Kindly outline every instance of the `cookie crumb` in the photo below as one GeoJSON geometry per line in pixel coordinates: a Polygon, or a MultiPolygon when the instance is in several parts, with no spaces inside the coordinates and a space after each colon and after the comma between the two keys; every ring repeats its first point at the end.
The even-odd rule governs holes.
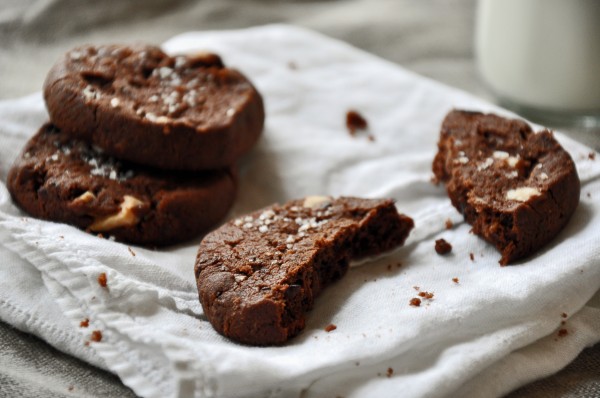
{"type": "Polygon", "coordinates": [[[590,198],[591,198],[591,193],[589,192],[587,192],[587,197],[590,198]]]}
{"type": "Polygon", "coordinates": [[[98,283],[101,287],[106,288],[107,286],[107,276],[104,272],[100,274],[97,279],[98,283]]]}
{"type": "Polygon", "coordinates": [[[74,390],[74,386],[72,385],[71,384],[68,388],[68,391],[71,392],[74,390]]]}
{"type": "Polygon", "coordinates": [[[401,262],[397,262],[396,264],[397,268],[403,267],[402,266],[403,264],[401,262]]]}
{"type": "Polygon", "coordinates": [[[386,375],[389,379],[393,374],[394,372],[393,368],[389,367],[387,370],[386,375]]]}
{"type": "Polygon", "coordinates": [[[456,284],[459,284],[459,278],[455,277],[453,279],[452,277],[452,281],[456,284]]]}
{"type": "Polygon", "coordinates": [[[435,251],[440,255],[445,255],[451,252],[452,250],[452,245],[445,240],[443,239],[439,239],[435,241],[435,251]]]}
{"type": "Polygon", "coordinates": [[[392,264],[388,264],[387,266],[387,270],[390,271],[392,270],[392,264]]]}
{"type": "Polygon", "coordinates": [[[354,136],[358,130],[365,130],[368,126],[367,120],[360,114],[354,110],[349,110],[346,115],[346,125],[350,135],[354,136]]]}
{"type": "Polygon", "coordinates": [[[298,68],[297,64],[293,61],[289,61],[287,64],[287,67],[292,70],[297,70],[298,68]]]}
{"type": "Polygon", "coordinates": [[[594,159],[595,161],[596,156],[595,152],[591,152],[588,154],[588,158],[593,161],[594,159]]]}
{"type": "Polygon", "coordinates": [[[412,298],[410,301],[410,305],[412,306],[419,307],[421,304],[421,300],[418,298],[412,298]]]}
{"type": "Polygon", "coordinates": [[[374,142],[375,140],[375,138],[373,134],[368,134],[367,139],[369,140],[367,141],[374,142]]]}
{"type": "Polygon", "coordinates": [[[475,259],[474,257],[474,253],[471,252],[469,255],[469,256],[472,262],[473,260],[473,263],[475,259]]]}
{"type": "Polygon", "coordinates": [[[337,326],[334,324],[330,324],[326,326],[324,330],[329,333],[330,332],[337,329],[337,326]]]}
{"type": "Polygon", "coordinates": [[[558,332],[558,337],[565,337],[569,333],[567,329],[561,328],[558,332]]]}
{"type": "Polygon", "coordinates": [[[563,318],[567,318],[568,316],[568,314],[564,312],[562,313],[561,314],[562,319],[563,318]]]}
{"type": "Polygon", "coordinates": [[[131,249],[132,248],[128,246],[128,250],[131,254],[134,258],[136,255],[136,253],[131,249]]]}
{"type": "Polygon", "coordinates": [[[84,320],[80,322],[80,327],[85,328],[87,328],[89,325],[89,320],[90,319],[86,318],[84,320]]]}
{"type": "Polygon", "coordinates": [[[435,294],[425,291],[421,291],[423,292],[419,292],[418,295],[423,298],[430,300],[433,299],[434,295],[435,294]]]}
{"type": "Polygon", "coordinates": [[[94,330],[91,334],[90,340],[94,342],[100,342],[102,339],[103,338],[102,333],[100,330],[94,330]]]}
{"type": "Polygon", "coordinates": [[[418,286],[413,286],[413,289],[417,291],[421,290],[420,289],[420,287],[418,286]]]}

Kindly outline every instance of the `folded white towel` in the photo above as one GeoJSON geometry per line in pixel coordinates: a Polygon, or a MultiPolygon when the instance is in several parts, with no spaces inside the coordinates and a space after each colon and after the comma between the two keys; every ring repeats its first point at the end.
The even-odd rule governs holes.
{"type": "MultiPolygon", "coordinates": [[[[239,194],[232,217],[273,203],[313,194],[396,198],[399,210],[412,216],[417,224],[405,247],[389,256],[353,267],[344,279],[325,290],[309,314],[305,332],[282,347],[257,348],[237,345],[218,335],[204,317],[197,296],[193,270],[198,241],[162,250],[148,250],[102,239],[65,225],[40,221],[22,214],[13,204],[3,183],[0,187],[0,317],[7,322],[38,335],[60,349],[115,373],[138,394],[147,397],[204,396],[312,396],[377,397],[494,396],[562,367],[584,347],[600,340],[600,310],[597,302],[586,303],[600,289],[600,160],[589,159],[590,149],[562,135],[555,135],[575,159],[582,183],[581,204],[565,230],[542,251],[517,266],[499,267],[499,252],[471,233],[449,201],[443,188],[430,184],[431,167],[442,118],[452,107],[509,114],[474,97],[413,74],[394,65],[341,43],[302,29],[277,25],[237,31],[192,33],[176,37],[163,46],[170,53],[212,49],[222,55],[226,63],[248,75],[264,95],[268,117],[265,132],[256,148],[243,161],[239,194]],[[356,109],[368,119],[372,141],[365,135],[350,136],[344,125],[347,110],[356,109]],[[434,252],[434,240],[443,237],[454,246],[452,255],[441,257],[434,252]],[[418,307],[408,305],[416,286],[435,295],[418,307]],[[85,344],[94,329],[102,331],[102,342],[85,344]],[[101,287],[96,280],[99,274],[107,273],[108,288],[101,287]],[[451,219],[456,228],[446,231],[445,220],[451,219]],[[91,321],[88,329],[78,326],[85,317],[91,321]],[[338,329],[328,333],[323,329],[332,322],[338,329]]],[[[0,163],[3,182],[11,159],[47,117],[40,93],[26,98],[0,103],[0,163]]]]}

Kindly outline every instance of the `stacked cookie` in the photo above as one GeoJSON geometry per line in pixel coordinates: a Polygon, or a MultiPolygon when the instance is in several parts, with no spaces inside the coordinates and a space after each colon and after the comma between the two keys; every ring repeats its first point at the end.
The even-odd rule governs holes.
{"type": "Polygon", "coordinates": [[[91,232],[113,237],[117,240],[146,245],[167,245],[191,238],[207,231],[223,218],[233,203],[237,184],[235,162],[253,147],[263,129],[264,111],[261,95],[241,73],[225,67],[217,54],[202,54],[170,57],[155,46],[130,47],[111,45],[81,47],[70,51],[51,69],[44,85],[44,97],[51,120],[29,141],[9,173],[8,187],[15,202],[28,213],[39,218],[68,223],[91,232]]]}

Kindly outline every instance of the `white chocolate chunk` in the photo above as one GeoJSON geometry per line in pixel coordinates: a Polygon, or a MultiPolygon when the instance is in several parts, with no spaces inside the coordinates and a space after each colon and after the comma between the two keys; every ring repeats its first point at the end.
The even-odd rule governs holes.
{"type": "Polygon", "coordinates": [[[86,101],[89,101],[97,99],[100,97],[100,93],[95,90],[95,88],[90,85],[87,85],[83,90],[82,92],[86,101]]]}
{"type": "Polygon", "coordinates": [[[96,232],[103,232],[112,230],[121,227],[127,227],[132,226],[138,223],[139,217],[134,213],[134,209],[143,205],[143,202],[133,196],[125,195],[122,202],[118,213],[104,217],[98,218],[89,227],[90,230],[96,232]]]}
{"type": "Polygon", "coordinates": [[[170,75],[173,71],[171,68],[167,67],[160,67],[158,70],[158,72],[160,76],[161,79],[164,79],[170,75]]]}
{"type": "Polygon", "coordinates": [[[71,204],[88,203],[97,197],[90,191],[86,191],[78,197],[72,200],[71,204]]]}
{"type": "Polygon", "coordinates": [[[480,171],[481,171],[485,170],[491,166],[494,162],[492,158],[487,158],[486,160],[477,166],[477,170],[480,171]]]}
{"type": "Polygon", "coordinates": [[[497,159],[506,159],[509,157],[509,153],[504,151],[494,151],[493,153],[493,157],[497,159]]]}
{"type": "Polygon", "coordinates": [[[515,168],[517,164],[519,160],[519,159],[518,155],[517,157],[509,156],[506,160],[509,166],[515,168]]]}
{"type": "Polygon", "coordinates": [[[511,200],[522,202],[526,202],[531,198],[541,195],[541,193],[538,189],[530,187],[521,187],[509,190],[506,194],[506,199],[511,200]]]}
{"type": "Polygon", "coordinates": [[[113,97],[110,101],[110,103],[111,107],[115,108],[119,106],[120,105],[120,101],[117,97],[113,97]]]}
{"type": "Polygon", "coordinates": [[[325,204],[331,202],[332,198],[329,196],[308,196],[304,199],[303,206],[303,207],[310,208],[315,208],[325,204]]]}

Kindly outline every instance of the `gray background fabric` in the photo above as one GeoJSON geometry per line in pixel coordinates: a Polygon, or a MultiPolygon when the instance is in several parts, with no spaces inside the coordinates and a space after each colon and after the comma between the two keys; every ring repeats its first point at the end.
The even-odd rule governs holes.
{"type": "MultiPolygon", "coordinates": [[[[491,100],[492,96],[477,76],[472,43],[476,4],[475,0],[432,0],[426,1],[404,0],[204,0],[200,1],[180,0],[109,0],[105,1],[79,0],[0,0],[0,99],[9,99],[40,90],[47,71],[60,54],[73,46],[84,43],[135,42],[159,43],[179,33],[194,30],[232,29],[277,22],[290,23],[314,29],[397,63],[408,69],[491,100]]],[[[4,323],[0,323],[0,396],[47,397],[126,397],[135,395],[114,376],[59,352],[37,338],[16,330],[4,323]]],[[[531,384],[512,393],[509,397],[600,397],[600,344],[587,349],[569,366],[554,376],[531,384]]],[[[600,149],[600,131],[562,129],[579,140],[600,149]]]]}

